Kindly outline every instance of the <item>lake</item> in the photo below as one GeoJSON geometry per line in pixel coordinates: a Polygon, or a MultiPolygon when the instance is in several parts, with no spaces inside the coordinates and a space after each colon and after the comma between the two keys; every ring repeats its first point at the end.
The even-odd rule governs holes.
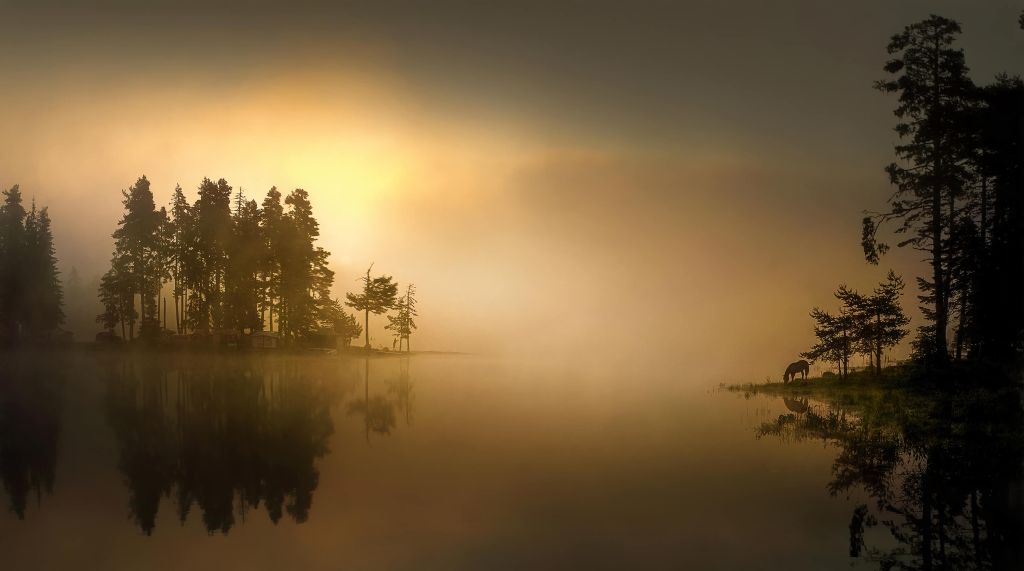
{"type": "MultiPolygon", "coordinates": [[[[664,372],[613,374],[588,364],[541,364],[463,355],[416,355],[412,357],[157,355],[70,351],[44,355],[4,354],[0,375],[0,469],[3,481],[0,540],[4,569],[834,569],[863,568],[1003,568],[1019,554],[1022,524],[1018,401],[998,415],[1007,422],[977,423],[979,434],[918,435],[895,411],[924,411],[906,418],[930,418],[933,412],[881,396],[872,409],[722,390],[708,383],[664,372]],[[888,416],[866,412],[893,405],[888,416]]],[[[949,431],[971,409],[954,402],[949,431]]]]}

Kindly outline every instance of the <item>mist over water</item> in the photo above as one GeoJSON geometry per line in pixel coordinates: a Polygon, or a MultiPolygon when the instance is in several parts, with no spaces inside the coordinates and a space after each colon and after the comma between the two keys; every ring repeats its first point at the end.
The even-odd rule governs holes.
{"type": "Polygon", "coordinates": [[[628,376],[480,357],[358,358],[163,356],[72,353],[45,362],[19,358],[2,388],[3,419],[19,431],[17,439],[7,430],[0,454],[8,499],[20,492],[27,500],[22,513],[0,514],[0,544],[12,568],[55,568],[78,564],[114,569],[230,566],[323,569],[590,567],[613,568],[641,562],[654,567],[732,568],[770,562],[808,569],[844,558],[848,502],[828,499],[820,490],[833,453],[814,444],[787,446],[753,439],[753,428],[780,406],[766,399],[744,400],[638,371],[628,376]],[[26,490],[14,483],[20,479],[35,483],[26,490]],[[792,541],[814,535],[814,544],[792,541]],[[753,536],[771,540],[755,547],[753,536]]]}
{"type": "MultiPolygon", "coordinates": [[[[937,9],[933,3],[856,3],[837,8],[801,1],[783,9],[752,4],[738,11],[703,2],[661,9],[596,4],[583,16],[569,7],[521,3],[497,13],[456,3],[416,17],[393,6],[336,6],[311,1],[291,12],[260,2],[246,14],[244,27],[226,6],[205,7],[201,23],[190,20],[190,10],[157,3],[95,12],[84,5],[57,10],[31,2],[5,5],[0,72],[19,88],[0,93],[0,187],[20,183],[27,197],[49,206],[64,279],[74,267],[91,292],[108,263],[123,190],[145,173],[160,207],[179,183],[191,201],[202,177],[223,178],[250,197],[262,197],[270,187],[307,189],[322,228],[321,245],[331,252],[336,295],[343,295],[371,262],[403,283],[417,282],[427,318],[422,321],[418,348],[507,355],[561,354],[630,366],[676,354],[695,378],[761,378],[776,371],[812,340],[806,311],[827,302],[838,275],[859,289],[876,284],[890,267],[909,277],[922,269],[914,252],[896,251],[881,268],[863,265],[857,242],[861,212],[890,191],[883,169],[892,140],[888,101],[869,89],[878,76],[885,42],[898,25],[937,9]],[[844,61],[844,73],[820,78],[809,71],[844,61]],[[707,30],[735,29],[727,42],[707,30]],[[760,58],[765,45],[777,55],[760,58]]],[[[978,79],[1018,67],[1019,40],[1004,7],[945,2],[939,7],[965,22],[964,41],[978,79]]],[[[78,311],[69,298],[76,338],[90,341],[97,331],[94,305],[78,311]]],[[[381,318],[370,327],[379,345],[388,343],[381,318]]]]}
{"type": "Polygon", "coordinates": [[[1024,186],[1024,11],[1007,3],[950,0],[624,3],[620,1],[416,2],[0,0],[0,569],[139,570],[898,569],[1020,571],[1024,557],[1024,186]]]}

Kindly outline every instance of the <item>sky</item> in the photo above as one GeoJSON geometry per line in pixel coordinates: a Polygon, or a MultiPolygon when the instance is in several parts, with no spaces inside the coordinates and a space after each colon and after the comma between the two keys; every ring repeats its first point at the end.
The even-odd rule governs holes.
{"type": "MultiPolygon", "coordinates": [[[[336,276],[335,294],[351,291],[367,265],[419,288],[421,318],[412,349],[452,350],[591,362],[627,372],[638,363],[658,360],[694,379],[724,381],[775,376],[813,341],[811,307],[833,308],[831,293],[840,282],[867,291],[893,267],[911,283],[921,268],[917,252],[896,250],[875,267],[864,264],[859,245],[861,211],[882,208],[891,191],[882,167],[892,160],[894,100],[870,87],[882,75],[887,39],[905,26],[935,13],[961,21],[968,66],[980,84],[1002,71],[1024,72],[1024,35],[1017,26],[1020,1],[556,2],[68,2],[0,0],[0,187],[19,183],[25,195],[50,208],[61,267],[91,280],[106,270],[123,190],[145,173],[160,205],[168,203],[176,183],[193,199],[202,177],[222,178],[259,201],[270,187],[308,190],[336,276]]],[[[370,323],[374,344],[389,343],[379,316],[370,323]]],[[[903,303],[916,306],[911,287],[903,303]]]]}

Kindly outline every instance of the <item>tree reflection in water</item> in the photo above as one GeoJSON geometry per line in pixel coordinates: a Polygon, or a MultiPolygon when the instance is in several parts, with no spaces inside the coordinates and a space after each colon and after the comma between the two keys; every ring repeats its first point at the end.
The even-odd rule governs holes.
{"type": "Polygon", "coordinates": [[[348,406],[348,415],[363,416],[366,439],[369,443],[371,433],[386,436],[397,426],[397,412],[404,415],[407,426],[411,426],[415,401],[414,386],[409,374],[409,357],[400,357],[397,375],[385,381],[386,394],[371,395],[372,381],[370,359],[364,359],[363,397],[350,402],[348,406]]]}
{"type": "Polygon", "coordinates": [[[32,354],[22,356],[5,354],[3,369],[0,373],[0,480],[8,497],[10,510],[20,519],[25,519],[30,494],[35,496],[37,504],[42,501],[42,496],[52,494],[54,485],[58,443],[61,431],[61,416],[63,403],[64,381],[59,360],[51,358],[41,359],[32,354]]]}
{"type": "Polygon", "coordinates": [[[758,437],[776,437],[798,441],[818,438],[839,448],[827,488],[832,495],[866,493],[871,503],[856,506],[850,522],[850,555],[876,562],[881,569],[1024,569],[1021,543],[1024,536],[1022,493],[1022,455],[1024,440],[1021,398],[1016,391],[993,393],[978,391],[939,398],[878,390],[844,398],[842,403],[801,407],[795,402],[784,403],[792,411],[758,427],[758,437]],[[891,539],[879,538],[885,546],[867,546],[865,532],[878,526],[887,531],[891,539]]]}
{"type": "Polygon", "coordinates": [[[319,477],[316,462],[328,452],[327,442],[334,429],[329,409],[340,400],[345,386],[336,376],[324,376],[302,359],[191,359],[170,364],[161,359],[123,359],[109,363],[105,410],[119,449],[119,469],[129,490],[129,509],[136,523],[147,535],[153,532],[161,499],[173,496],[178,519],[183,525],[194,505],[199,508],[206,531],[227,533],[239,517],[244,520],[248,510],[263,506],[272,522],[277,523],[285,512],[299,524],[308,518],[319,477]]]}

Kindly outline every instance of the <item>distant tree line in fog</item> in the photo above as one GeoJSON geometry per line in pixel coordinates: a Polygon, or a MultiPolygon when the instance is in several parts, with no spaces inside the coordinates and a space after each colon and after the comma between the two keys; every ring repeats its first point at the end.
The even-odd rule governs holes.
{"type": "Polygon", "coordinates": [[[204,179],[199,186],[197,200],[190,205],[179,185],[175,188],[169,209],[156,207],[149,180],[144,176],[123,193],[124,213],[113,235],[115,245],[109,269],[101,279],[99,295],[104,308],[96,321],[112,333],[119,329],[122,339],[152,340],[171,332],[178,334],[231,331],[243,335],[261,331],[276,332],[286,345],[302,340],[319,331],[330,330],[346,345],[368,329],[369,314],[398,310],[388,327],[399,341],[412,335],[415,311],[414,288],[410,285],[400,301],[397,297],[397,285],[390,276],[371,277],[368,269],[361,292],[347,294],[346,304],[366,315],[362,327],[330,293],[335,274],[328,266],[329,252],[316,244],[320,232],[307,191],[298,188],[284,197],[275,187],[269,190],[261,204],[246,198],[241,188],[235,193],[226,180],[204,179]],[[168,286],[174,303],[172,315],[162,294],[168,286]]]}
{"type": "MultiPolygon", "coordinates": [[[[877,238],[880,227],[893,223],[899,247],[909,246],[925,254],[930,274],[917,278],[925,324],[918,327],[913,346],[915,360],[933,368],[956,360],[1013,366],[1019,364],[1024,347],[1024,84],[1020,77],[998,74],[992,83],[980,87],[969,78],[963,50],[955,46],[961,29],[957,22],[934,15],[893,36],[887,48],[892,58],[883,66],[887,76],[874,86],[881,91],[898,95],[895,154],[897,161],[885,168],[895,189],[883,212],[867,212],[863,220],[862,244],[866,261],[876,265],[890,247],[877,238]]],[[[874,302],[884,301],[890,322],[882,345],[895,344],[906,321],[893,296],[903,286],[891,272],[888,282],[867,299],[842,285],[836,295],[842,308],[836,316],[816,308],[812,313],[818,342],[805,356],[836,362],[844,375],[850,355],[869,348],[863,344],[874,302]]],[[[876,370],[880,366],[877,341],[871,353],[876,370]]],[[[1024,13],[1018,22],[1024,29],[1024,13]]]]}
{"type": "MultiPolygon", "coordinates": [[[[298,188],[285,196],[272,187],[260,204],[246,198],[241,188],[235,193],[226,180],[203,179],[195,203],[188,202],[180,186],[175,187],[169,208],[157,208],[148,178],[143,176],[122,193],[124,212],[113,235],[114,249],[110,265],[98,284],[102,312],[94,319],[105,331],[99,339],[154,342],[171,335],[230,333],[237,338],[263,331],[275,333],[284,345],[304,342],[312,336],[328,334],[347,346],[366,331],[366,348],[370,347],[369,316],[389,313],[386,328],[394,338],[393,347],[409,349],[409,339],[416,327],[417,305],[415,285],[409,283],[400,295],[398,284],[388,275],[372,276],[369,268],[359,291],[346,294],[345,305],[365,315],[361,325],[331,293],[335,274],[328,266],[329,252],[316,244],[320,232],[307,191],[298,188]]],[[[70,339],[70,334],[59,329],[64,322],[63,297],[48,210],[32,204],[26,211],[18,184],[4,191],[0,212],[0,343],[28,340],[47,342],[70,339]]],[[[76,271],[71,280],[79,287],[76,271]]]]}
{"type": "Polygon", "coordinates": [[[15,185],[3,193],[3,202],[0,206],[0,342],[10,342],[22,336],[37,340],[47,338],[65,321],[62,306],[62,289],[58,273],[49,213],[46,207],[37,209],[34,199],[27,211],[24,206],[20,187],[15,185]]]}

